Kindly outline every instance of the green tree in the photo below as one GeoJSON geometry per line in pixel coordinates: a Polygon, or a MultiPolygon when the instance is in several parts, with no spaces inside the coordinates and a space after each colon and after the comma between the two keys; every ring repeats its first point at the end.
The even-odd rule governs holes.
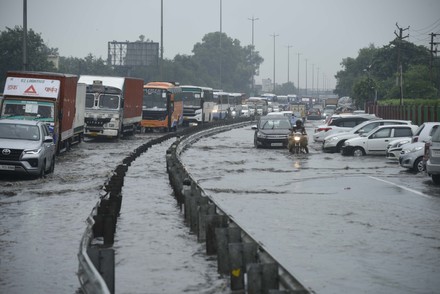
{"type": "Polygon", "coordinates": [[[69,73],[79,75],[96,75],[113,76],[117,74],[111,66],[107,65],[105,61],[101,58],[97,58],[91,54],[89,54],[85,58],[67,57],[60,57],[59,68],[58,72],[65,73],[69,73]]]}
{"type": "MultiPolygon", "coordinates": [[[[23,30],[21,26],[16,26],[13,28],[6,27],[6,30],[0,32],[0,91],[3,91],[7,71],[14,70],[23,70],[23,30]]],[[[40,34],[35,33],[31,28],[27,33],[27,70],[38,71],[55,71],[53,63],[48,61],[48,55],[57,54],[57,49],[48,47],[44,42],[40,34]]]]}
{"type": "Polygon", "coordinates": [[[295,87],[293,82],[287,82],[289,83],[284,83],[280,85],[277,85],[276,89],[275,94],[280,95],[286,95],[294,93],[296,93],[296,87],[295,87]]]}
{"type": "Polygon", "coordinates": [[[377,84],[374,80],[367,76],[363,76],[358,79],[355,83],[353,87],[352,93],[354,94],[350,97],[352,97],[355,105],[358,108],[363,109],[364,104],[367,102],[373,102],[375,98],[375,93],[377,89],[377,84]]]}
{"type": "Polygon", "coordinates": [[[252,76],[256,74],[259,67],[263,60],[257,51],[253,51],[253,46],[248,46],[242,47],[239,40],[230,38],[225,33],[216,32],[206,34],[203,38],[201,43],[195,44],[193,50],[193,61],[196,65],[198,70],[197,75],[203,79],[205,85],[217,88],[221,88],[226,91],[245,92],[249,92],[252,76]]]}

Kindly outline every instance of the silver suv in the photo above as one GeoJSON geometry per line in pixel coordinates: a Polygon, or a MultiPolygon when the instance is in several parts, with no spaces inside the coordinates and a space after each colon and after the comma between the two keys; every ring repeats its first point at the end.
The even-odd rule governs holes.
{"type": "Polygon", "coordinates": [[[431,174],[432,179],[435,184],[440,184],[440,128],[436,128],[438,129],[433,133],[430,143],[426,143],[426,146],[430,148],[426,150],[428,158],[428,159],[426,163],[426,171],[430,176],[431,174]]]}
{"type": "Polygon", "coordinates": [[[55,165],[55,147],[53,139],[45,122],[24,120],[0,119],[0,172],[10,174],[18,174],[34,176],[43,176],[44,174],[53,172],[55,165]]]}

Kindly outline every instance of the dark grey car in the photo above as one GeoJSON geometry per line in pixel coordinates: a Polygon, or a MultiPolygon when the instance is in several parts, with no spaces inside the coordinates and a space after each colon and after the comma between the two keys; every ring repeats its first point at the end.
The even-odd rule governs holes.
{"type": "Polygon", "coordinates": [[[289,118],[283,115],[268,115],[260,117],[256,126],[252,128],[255,129],[254,140],[254,145],[256,148],[265,147],[282,147],[287,148],[287,139],[288,135],[291,131],[292,126],[289,118]]]}
{"type": "Polygon", "coordinates": [[[4,174],[18,174],[34,176],[43,176],[44,174],[53,172],[55,165],[55,146],[47,125],[43,122],[27,120],[22,120],[2,119],[0,122],[0,172],[4,174]]]}

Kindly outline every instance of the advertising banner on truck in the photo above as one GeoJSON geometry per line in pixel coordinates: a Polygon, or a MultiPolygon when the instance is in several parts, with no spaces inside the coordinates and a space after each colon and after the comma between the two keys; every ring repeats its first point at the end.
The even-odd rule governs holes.
{"type": "Polygon", "coordinates": [[[13,96],[36,97],[40,97],[57,99],[60,91],[60,80],[38,79],[34,78],[12,77],[7,77],[3,96],[13,96]]]}

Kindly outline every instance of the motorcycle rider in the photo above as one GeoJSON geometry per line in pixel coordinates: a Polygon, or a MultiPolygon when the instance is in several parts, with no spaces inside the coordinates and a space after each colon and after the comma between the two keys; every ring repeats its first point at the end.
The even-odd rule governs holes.
{"type": "Polygon", "coordinates": [[[302,134],[300,142],[302,148],[304,149],[306,153],[309,153],[308,146],[308,139],[307,134],[305,128],[301,119],[297,119],[295,125],[292,129],[292,134],[294,134],[296,132],[298,132],[302,134]]]}

